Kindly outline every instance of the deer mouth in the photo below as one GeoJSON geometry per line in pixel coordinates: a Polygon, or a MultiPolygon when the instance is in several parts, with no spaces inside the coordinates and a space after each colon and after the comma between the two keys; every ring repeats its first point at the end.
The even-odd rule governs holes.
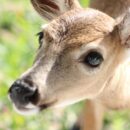
{"type": "Polygon", "coordinates": [[[40,110],[41,111],[45,109],[50,108],[56,105],[53,105],[57,102],[55,101],[57,100],[53,101],[49,103],[43,104],[39,106],[40,110]]]}
{"type": "Polygon", "coordinates": [[[35,106],[32,107],[24,106],[13,104],[14,108],[16,111],[17,112],[22,115],[33,115],[39,112],[40,111],[39,107],[35,106]]]}
{"type": "Polygon", "coordinates": [[[51,106],[53,106],[54,102],[54,99],[50,101],[47,100],[47,98],[44,98],[44,101],[41,102],[44,104],[39,103],[41,99],[40,100],[40,95],[38,91],[37,86],[33,84],[33,86],[31,83],[31,86],[29,81],[28,83],[26,79],[26,83],[25,80],[17,80],[17,82],[16,80],[10,88],[9,91],[9,95],[8,95],[10,100],[11,100],[12,103],[13,101],[13,105],[16,111],[21,114],[28,115],[26,114],[31,114],[38,113],[38,112],[51,106]]]}
{"type": "Polygon", "coordinates": [[[29,104],[24,106],[16,104],[13,104],[14,108],[19,114],[26,115],[33,115],[39,113],[39,112],[48,108],[54,107],[53,106],[55,102],[54,100],[53,102],[40,105],[38,105],[40,106],[34,105],[30,103],[29,104]]]}

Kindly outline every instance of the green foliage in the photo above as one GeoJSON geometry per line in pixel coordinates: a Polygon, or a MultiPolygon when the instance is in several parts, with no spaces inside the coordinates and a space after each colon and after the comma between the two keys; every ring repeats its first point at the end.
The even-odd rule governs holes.
{"type": "MultiPolygon", "coordinates": [[[[0,130],[47,130],[56,129],[58,126],[62,130],[68,130],[76,120],[77,114],[80,111],[82,104],[76,104],[69,107],[63,110],[47,110],[37,115],[33,116],[25,117],[20,115],[16,113],[12,107],[12,105],[7,96],[7,94],[9,87],[18,76],[28,68],[30,67],[32,63],[35,56],[36,50],[38,47],[37,36],[36,38],[35,34],[40,31],[41,26],[44,22],[34,11],[31,6],[29,0],[24,0],[20,1],[16,0],[1,0],[0,17],[0,69],[1,67],[0,74],[0,130]]],[[[128,130],[130,129],[129,121],[130,117],[128,112],[116,113],[112,113],[106,115],[105,122],[105,129],[110,128],[115,130],[119,130],[123,129],[128,130]]],[[[81,4],[85,7],[88,3],[88,0],[80,0],[81,4]]]]}

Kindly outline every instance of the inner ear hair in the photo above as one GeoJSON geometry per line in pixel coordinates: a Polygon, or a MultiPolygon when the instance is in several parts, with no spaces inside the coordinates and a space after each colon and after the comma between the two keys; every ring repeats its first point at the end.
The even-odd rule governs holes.
{"type": "Polygon", "coordinates": [[[121,44],[126,45],[126,47],[130,47],[130,9],[128,9],[125,14],[124,13],[120,19],[120,23],[118,25],[120,38],[121,40],[121,44]]]}
{"type": "Polygon", "coordinates": [[[79,0],[31,0],[31,2],[35,10],[43,17],[47,20],[51,20],[55,18],[56,17],[57,17],[65,12],[66,12],[71,9],[78,8],[80,8],[81,7],[78,1],[79,0]]]}

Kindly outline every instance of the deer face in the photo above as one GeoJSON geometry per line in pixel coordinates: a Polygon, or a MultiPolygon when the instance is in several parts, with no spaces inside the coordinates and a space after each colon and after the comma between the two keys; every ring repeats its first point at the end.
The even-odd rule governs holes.
{"type": "Polygon", "coordinates": [[[56,3],[49,1],[31,0],[36,10],[43,16],[49,20],[55,19],[49,23],[39,34],[39,38],[40,46],[34,63],[32,67],[23,74],[11,87],[9,91],[10,96],[17,110],[23,113],[27,112],[27,113],[41,110],[48,107],[60,106],[70,104],[87,98],[90,99],[97,97],[104,89],[108,81],[111,77],[116,67],[123,61],[125,48],[121,43],[119,32],[115,20],[103,13],[96,10],[90,9],[81,9],[77,1],[61,1],[61,7],[56,3]]]}

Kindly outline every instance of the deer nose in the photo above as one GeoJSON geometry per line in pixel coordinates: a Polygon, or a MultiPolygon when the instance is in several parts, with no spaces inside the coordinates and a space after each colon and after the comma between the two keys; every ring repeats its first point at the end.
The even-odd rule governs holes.
{"type": "Polygon", "coordinates": [[[32,103],[36,101],[37,95],[38,93],[36,87],[35,88],[32,82],[33,81],[22,80],[18,80],[14,82],[9,90],[9,95],[11,99],[15,104],[20,105],[27,105],[28,103],[32,103]]]}

